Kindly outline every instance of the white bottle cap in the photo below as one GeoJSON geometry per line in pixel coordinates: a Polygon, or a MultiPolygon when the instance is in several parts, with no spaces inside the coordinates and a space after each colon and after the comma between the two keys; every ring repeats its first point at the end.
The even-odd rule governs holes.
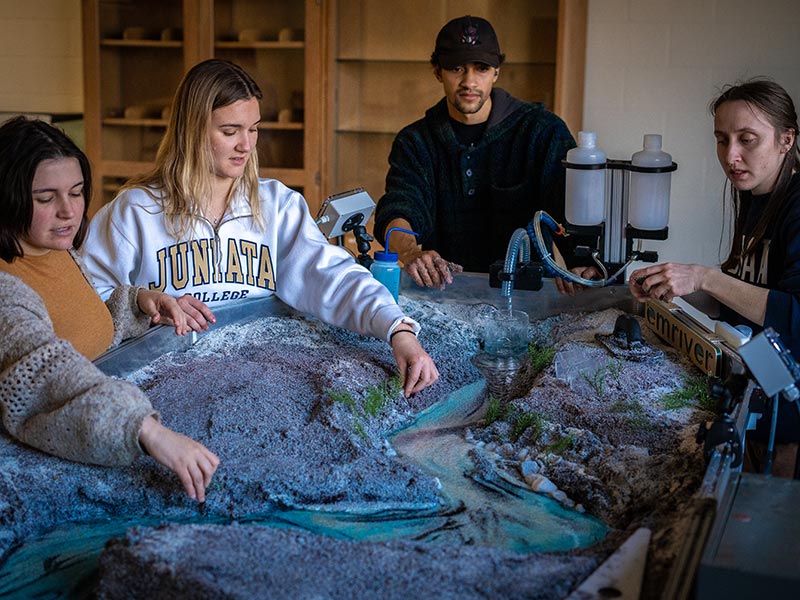
{"type": "Polygon", "coordinates": [[[579,131],[578,136],[578,146],[586,148],[595,148],[596,144],[596,132],[588,131],[579,131]]]}
{"type": "Polygon", "coordinates": [[[645,134],[643,146],[645,150],[661,150],[662,146],[662,136],[659,134],[645,134]]]}

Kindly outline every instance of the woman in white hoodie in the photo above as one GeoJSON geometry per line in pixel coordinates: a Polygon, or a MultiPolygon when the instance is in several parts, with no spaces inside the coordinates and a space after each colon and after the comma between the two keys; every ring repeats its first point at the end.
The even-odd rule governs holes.
{"type": "Polygon", "coordinates": [[[405,316],[389,292],[343,249],[330,244],[318,229],[302,195],[271,179],[259,179],[256,146],[262,93],[255,82],[242,68],[226,60],[212,59],[198,64],[185,75],[175,94],[171,116],[152,171],[127,183],[116,199],[101,209],[92,221],[83,254],[101,297],[107,297],[120,284],[138,285],[179,297],[193,327],[206,325],[204,314],[186,303],[190,297],[213,306],[223,302],[274,295],[293,307],[332,324],[386,340],[391,344],[408,396],[438,380],[436,365],[416,340],[420,324],[405,316]]]}

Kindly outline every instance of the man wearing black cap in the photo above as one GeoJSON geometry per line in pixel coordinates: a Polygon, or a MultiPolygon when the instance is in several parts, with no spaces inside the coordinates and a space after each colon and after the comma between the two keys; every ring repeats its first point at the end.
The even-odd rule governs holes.
{"type": "Polygon", "coordinates": [[[420,285],[442,288],[452,281],[451,273],[463,270],[487,273],[491,262],[504,258],[508,242],[515,228],[526,227],[538,209],[547,210],[557,221],[563,221],[565,172],[560,162],[576,143],[562,120],[538,103],[526,103],[495,87],[504,58],[492,25],[481,17],[465,16],[450,21],[439,31],[431,61],[436,79],[443,85],[445,98],[427,111],[424,118],[404,128],[395,139],[389,159],[390,167],[386,182],[386,192],[377,205],[374,234],[380,241],[391,226],[412,229],[419,237],[395,231],[391,237],[391,250],[398,253],[406,272],[420,285]]]}

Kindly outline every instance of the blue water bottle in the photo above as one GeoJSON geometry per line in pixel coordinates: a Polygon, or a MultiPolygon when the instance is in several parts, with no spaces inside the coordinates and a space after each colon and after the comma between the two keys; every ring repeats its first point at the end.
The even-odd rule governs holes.
{"type": "Polygon", "coordinates": [[[391,233],[395,231],[401,231],[415,236],[419,236],[415,232],[402,228],[391,228],[386,232],[385,245],[385,251],[376,251],[374,255],[374,260],[370,267],[370,270],[374,277],[384,285],[390,292],[397,303],[399,294],[401,268],[398,262],[398,254],[388,250],[391,233]]]}

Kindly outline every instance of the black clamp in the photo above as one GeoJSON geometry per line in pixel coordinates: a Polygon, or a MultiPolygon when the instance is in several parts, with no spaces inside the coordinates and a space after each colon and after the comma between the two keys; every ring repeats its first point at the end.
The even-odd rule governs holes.
{"type": "Polygon", "coordinates": [[[359,253],[356,260],[359,264],[368,269],[369,269],[373,262],[373,258],[369,255],[369,251],[371,248],[371,242],[375,240],[367,231],[365,226],[359,224],[351,227],[354,234],[359,253]]]}
{"type": "Polygon", "coordinates": [[[489,266],[489,279],[490,287],[498,288],[501,287],[503,282],[512,282],[513,289],[537,291],[541,289],[543,285],[543,267],[542,263],[531,261],[519,264],[514,271],[510,273],[505,271],[504,261],[499,260],[489,266]]]}
{"type": "Polygon", "coordinates": [[[733,456],[731,464],[731,468],[736,468],[741,465],[743,452],[741,439],[736,429],[733,419],[729,415],[724,415],[719,417],[709,425],[705,423],[700,424],[696,436],[696,442],[704,444],[704,456],[706,461],[709,461],[717,447],[723,444],[728,446],[733,456]]]}
{"type": "Polygon", "coordinates": [[[648,251],[634,252],[633,247],[633,239],[642,239],[662,241],[668,239],[668,227],[658,230],[646,230],[635,228],[629,224],[626,226],[626,256],[642,262],[654,263],[658,261],[658,254],[654,251],[648,251]]]}

